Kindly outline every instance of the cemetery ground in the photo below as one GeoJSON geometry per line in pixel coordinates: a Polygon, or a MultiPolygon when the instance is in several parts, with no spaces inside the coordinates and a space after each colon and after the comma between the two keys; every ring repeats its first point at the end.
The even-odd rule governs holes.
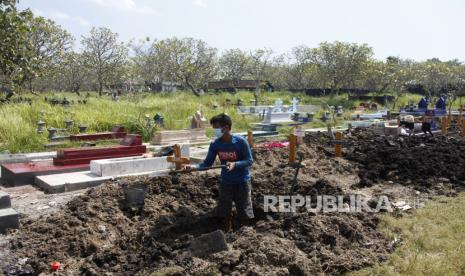
{"type": "MultiPolygon", "coordinates": [[[[97,93],[89,93],[90,97],[86,97],[87,93],[81,91],[81,96],[69,93],[47,93],[40,96],[21,95],[32,99],[31,106],[27,102],[4,104],[0,106],[0,152],[21,153],[47,151],[44,146],[47,142],[47,131],[40,135],[37,134],[37,123],[41,120],[46,123],[45,128],[65,128],[65,120],[72,119],[74,123],[71,133],[79,133],[78,124],[85,124],[88,128],[88,132],[95,132],[108,131],[116,124],[122,124],[128,132],[142,134],[145,142],[150,140],[154,130],[153,126],[147,124],[148,119],[152,119],[155,114],[159,113],[163,115],[165,128],[174,130],[186,128],[189,124],[189,119],[195,111],[202,110],[207,118],[222,112],[228,113],[234,121],[234,131],[248,131],[250,122],[259,122],[258,118],[238,115],[235,106],[239,99],[243,101],[243,105],[250,105],[254,95],[250,92],[226,93],[209,93],[198,98],[189,92],[146,94],[141,94],[122,96],[117,101],[113,101],[110,96],[98,97],[97,93]],[[70,107],[65,107],[59,104],[54,106],[44,101],[45,96],[49,100],[56,99],[62,101],[65,97],[70,103],[70,107]],[[85,100],[85,105],[81,102],[85,100]]],[[[301,104],[313,104],[337,106],[341,105],[346,111],[344,116],[349,116],[349,109],[360,103],[356,101],[347,101],[347,95],[342,95],[338,97],[313,97],[300,93],[278,92],[262,92],[260,96],[260,104],[266,104],[273,105],[276,98],[281,98],[285,104],[289,105],[292,97],[298,97],[301,104]]],[[[410,95],[406,94],[399,98],[397,105],[405,105],[410,101],[417,102],[418,95],[410,95]]],[[[322,122],[311,122],[306,127],[325,127],[322,122]]],[[[64,144],[63,147],[75,146],[79,144],[64,144]]],[[[212,135],[211,131],[207,129],[207,134],[212,135]]],[[[286,127],[281,131],[286,132],[286,127]]],[[[322,114],[316,114],[317,118],[322,114]]]]}
{"type": "MultiPolygon", "coordinates": [[[[208,236],[219,244],[226,243],[228,249],[210,253],[211,248],[199,246],[199,236],[213,232],[218,226],[210,218],[218,193],[216,172],[203,172],[154,178],[140,177],[118,179],[80,193],[65,193],[50,203],[51,198],[43,197],[34,204],[53,206],[24,215],[21,220],[21,228],[1,238],[2,267],[30,269],[36,273],[51,274],[50,263],[55,260],[61,263],[61,273],[93,275],[113,274],[168,275],[216,274],[287,275],[341,274],[350,273],[357,275],[386,274],[433,274],[438,275],[463,274],[465,265],[463,255],[465,200],[462,191],[465,184],[465,172],[462,168],[465,163],[465,140],[455,135],[449,136],[398,138],[380,136],[374,132],[356,129],[347,140],[342,158],[334,158],[334,149],[329,136],[323,133],[307,134],[298,150],[303,155],[302,166],[294,186],[295,167],[287,165],[289,151],[285,148],[254,148],[255,162],[252,168],[253,203],[256,217],[251,226],[238,228],[222,236],[208,236]],[[343,195],[342,203],[347,203],[347,195],[358,193],[371,197],[387,196],[393,203],[413,198],[423,208],[404,211],[396,210],[390,214],[337,212],[307,212],[283,213],[265,212],[263,196],[269,195],[289,194],[291,190],[294,194],[313,195],[343,195]],[[124,188],[145,186],[147,190],[142,210],[129,210],[124,207],[124,188]]],[[[30,201],[21,199],[20,206],[31,205],[30,201]]]]}

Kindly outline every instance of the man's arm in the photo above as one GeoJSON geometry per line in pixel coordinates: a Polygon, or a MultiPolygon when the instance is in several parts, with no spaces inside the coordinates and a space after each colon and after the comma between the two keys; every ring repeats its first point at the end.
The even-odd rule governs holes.
{"type": "Polygon", "coordinates": [[[249,167],[252,165],[253,161],[253,159],[250,147],[248,143],[244,138],[241,143],[241,155],[245,157],[241,160],[235,162],[235,167],[238,168],[244,168],[249,167]]]}
{"type": "Polygon", "coordinates": [[[209,147],[207,155],[204,161],[196,166],[199,169],[212,166],[216,158],[217,152],[217,151],[212,142],[209,147]]]}

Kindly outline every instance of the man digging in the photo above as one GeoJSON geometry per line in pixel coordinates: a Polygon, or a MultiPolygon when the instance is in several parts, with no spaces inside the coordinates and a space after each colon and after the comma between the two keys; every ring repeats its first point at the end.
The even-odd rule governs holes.
{"type": "Polygon", "coordinates": [[[239,219],[240,225],[247,225],[250,219],[254,219],[251,197],[251,185],[249,169],[253,162],[250,146],[245,138],[231,134],[232,120],[227,114],[221,114],[211,118],[210,123],[214,129],[216,139],[211,143],[205,160],[200,164],[194,167],[187,167],[186,170],[191,170],[200,169],[212,166],[217,156],[219,157],[221,164],[227,167],[222,168],[219,186],[219,197],[215,214],[216,218],[224,220],[224,229],[226,232],[230,230],[232,226],[231,218],[232,204],[234,202],[239,219]]]}

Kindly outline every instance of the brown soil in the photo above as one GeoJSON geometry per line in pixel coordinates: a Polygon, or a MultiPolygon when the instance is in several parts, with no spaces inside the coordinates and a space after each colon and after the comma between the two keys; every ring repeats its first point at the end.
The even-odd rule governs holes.
{"type": "Polygon", "coordinates": [[[444,190],[443,182],[452,183],[457,187],[463,186],[465,156],[464,140],[444,138],[393,138],[377,137],[372,133],[355,131],[348,140],[345,158],[334,158],[329,139],[324,133],[305,136],[305,144],[298,149],[304,155],[297,185],[293,185],[295,168],[287,165],[287,149],[258,150],[254,153],[256,161],[252,169],[253,200],[256,218],[250,226],[238,228],[237,223],[233,231],[226,234],[229,250],[199,258],[189,255],[189,246],[196,237],[213,231],[222,226],[210,217],[218,194],[218,175],[214,172],[155,178],[142,177],[121,179],[89,190],[83,195],[75,197],[58,212],[23,220],[21,229],[11,236],[10,247],[11,253],[6,261],[11,265],[31,268],[35,274],[50,273],[50,262],[61,261],[64,274],[103,275],[124,275],[157,273],[153,275],[186,275],[211,273],[262,275],[310,275],[318,273],[339,274],[372,265],[387,258],[387,254],[393,249],[391,243],[377,231],[378,217],[370,213],[264,213],[263,195],[293,194],[312,195],[320,194],[343,195],[369,189],[371,194],[385,194],[390,189],[389,193],[395,195],[394,186],[407,187],[396,191],[405,194],[412,187],[423,191],[444,190]],[[138,212],[125,209],[123,188],[142,185],[147,189],[144,208],[138,212]],[[25,260],[26,265],[19,265],[17,260],[25,260]]]}
{"type": "Polygon", "coordinates": [[[464,168],[465,160],[465,142],[463,138],[438,135],[434,137],[428,136],[402,137],[396,138],[376,135],[372,132],[357,130],[349,140],[349,149],[346,158],[359,164],[359,176],[361,180],[358,186],[370,186],[388,180],[405,185],[410,185],[423,192],[443,193],[446,188],[463,189],[465,185],[465,172],[464,168]]]}

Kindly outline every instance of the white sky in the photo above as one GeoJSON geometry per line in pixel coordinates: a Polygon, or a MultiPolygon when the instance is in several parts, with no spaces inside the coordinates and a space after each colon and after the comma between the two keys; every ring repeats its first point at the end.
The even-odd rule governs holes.
{"type": "Polygon", "coordinates": [[[79,43],[81,35],[86,34],[92,26],[105,26],[120,34],[120,40],[141,39],[147,37],[161,39],[174,36],[199,38],[222,50],[230,48],[253,49],[267,46],[280,54],[295,46],[303,44],[313,47],[324,41],[338,41],[365,43],[373,47],[376,58],[383,59],[391,55],[420,60],[436,57],[442,60],[457,59],[465,62],[465,1],[460,0],[274,0],[75,0],[20,0],[20,8],[31,8],[36,14],[52,19],[72,33],[79,43]]]}

